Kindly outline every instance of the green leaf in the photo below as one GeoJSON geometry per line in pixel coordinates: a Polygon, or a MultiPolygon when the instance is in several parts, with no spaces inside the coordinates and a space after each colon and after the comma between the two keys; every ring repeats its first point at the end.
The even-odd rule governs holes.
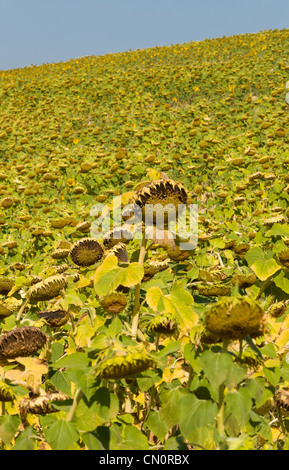
{"type": "Polygon", "coordinates": [[[50,365],[54,368],[58,368],[57,369],[65,367],[68,368],[85,368],[89,365],[91,361],[90,360],[85,353],[78,352],[74,353],[73,353],[68,356],[63,357],[57,361],[50,365]]]}
{"type": "Polygon", "coordinates": [[[278,384],[281,376],[281,372],[279,368],[275,367],[273,368],[269,368],[263,367],[263,372],[267,380],[275,387],[277,387],[278,384]]]}
{"type": "Polygon", "coordinates": [[[10,443],[15,434],[20,423],[20,419],[18,415],[14,415],[4,414],[6,415],[0,417],[0,440],[1,440],[7,445],[10,443]]]}
{"type": "Polygon", "coordinates": [[[123,439],[117,444],[116,448],[111,450],[148,450],[149,448],[148,442],[146,436],[138,429],[134,426],[130,425],[124,425],[122,433],[123,439]]]}
{"type": "Polygon", "coordinates": [[[148,371],[143,372],[140,376],[136,378],[137,383],[140,390],[140,392],[144,392],[150,389],[155,383],[160,381],[160,377],[155,371],[151,370],[146,370],[148,371]]]}
{"type": "Polygon", "coordinates": [[[156,436],[163,442],[164,438],[169,430],[170,429],[165,422],[164,422],[162,413],[159,411],[150,410],[147,418],[144,424],[145,424],[146,429],[147,428],[156,436]]]}
{"type": "Polygon", "coordinates": [[[105,426],[99,426],[92,432],[87,432],[83,434],[82,433],[82,438],[89,450],[108,450],[109,448],[109,433],[110,435],[109,427],[105,426]]]}
{"type": "Polygon", "coordinates": [[[201,364],[207,379],[211,384],[215,388],[219,387],[224,382],[229,389],[233,388],[245,378],[247,373],[245,369],[234,363],[232,357],[227,353],[215,353],[212,351],[205,351],[201,356],[201,364]]]}
{"type": "Polygon", "coordinates": [[[245,258],[249,265],[256,275],[261,281],[264,281],[277,272],[282,266],[277,263],[273,257],[273,253],[271,252],[264,253],[260,247],[253,247],[246,253],[245,258]]]}
{"type": "Polygon", "coordinates": [[[32,426],[28,426],[25,430],[18,435],[15,441],[15,445],[13,446],[13,450],[34,450],[36,445],[36,441],[37,435],[36,431],[34,430],[32,426]]]}
{"type": "Polygon", "coordinates": [[[44,435],[47,441],[50,445],[53,450],[69,450],[73,445],[79,438],[79,434],[75,427],[75,425],[71,422],[67,421],[63,419],[60,419],[55,421],[52,425],[47,428],[43,428],[44,435]]]}
{"type": "Polygon", "coordinates": [[[101,297],[115,290],[121,285],[128,287],[132,287],[140,283],[143,277],[144,273],[143,267],[139,263],[135,262],[131,263],[126,267],[122,267],[118,266],[118,260],[116,256],[112,255],[106,257],[103,262],[96,270],[94,277],[94,287],[97,295],[101,297]]]}
{"type": "Polygon", "coordinates": [[[205,351],[201,356],[201,364],[204,371],[206,377],[211,384],[212,385],[217,388],[224,383],[228,375],[232,365],[232,359],[229,354],[225,353],[215,353],[211,351],[205,351]]]}
{"type": "Polygon", "coordinates": [[[242,389],[236,391],[228,391],[225,396],[225,401],[235,419],[238,421],[239,426],[243,427],[247,423],[252,406],[252,401],[248,392],[248,390],[242,389]]]}
{"type": "Polygon", "coordinates": [[[218,408],[216,403],[210,401],[204,400],[199,400],[195,395],[191,394],[185,394],[180,398],[179,403],[179,424],[181,432],[185,439],[190,439],[190,435],[197,429],[207,425],[213,422],[218,412],[218,408]]]}
{"type": "Polygon", "coordinates": [[[265,404],[265,403],[268,399],[268,398],[272,397],[272,392],[267,388],[266,387],[266,383],[264,378],[262,377],[253,377],[246,383],[246,387],[249,391],[250,395],[255,401],[257,408],[260,407],[265,404]]]}
{"type": "Polygon", "coordinates": [[[115,339],[120,334],[123,328],[122,321],[121,323],[120,319],[116,316],[112,321],[107,331],[107,334],[110,338],[115,339]]]}
{"type": "Polygon", "coordinates": [[[159,287],[153,287],[148,290],[146,294],[146,300],[149,306],[156,312],[163,312],[172,313],[181,326],[188,329],[194,326],[198,320],[198,316],[193,307],[194,303],[193,297],[190,293],[180,282],[176,282],[172,287],[171,292],[165,296],[159,287]]]}
{"type": "Polygon", "coordinates": [[[53,375],[50,380],[57,390],[61,391],[66,394],[70,396],[71,390],[71,380],[69,374],[67,370],[57,370],[53,375]]]}
{"type": "Polygon", "coordinates": [[[286,293],[289,294],[289,280],[286,276],[283,270],[279,273],[273,279],[275,285],[286,293]]]}
{"type": "Polygon", "coordinates": [[[275,223],[269,231],[266,232],[266,237],[275,236],[281,236],[288,237],[289,235],[289,225],[287,224],[275,223]]]}
{"type": "Polygon", "coordinates": [[[176,388],[171,388],[167,390],[162,391],[160,395],[161,401],[162,403],[162,407],[160,411],[160,416],[168,428],[169,429],[178,424],[178,405],[181,394],[180,387],[174,387],[176,388]]]}

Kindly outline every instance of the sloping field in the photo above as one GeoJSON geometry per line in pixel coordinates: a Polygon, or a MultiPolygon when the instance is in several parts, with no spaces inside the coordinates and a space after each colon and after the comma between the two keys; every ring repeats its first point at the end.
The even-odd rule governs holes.
{"type": "Polygon", "coordinates": [[[289,340],[288,318],[289,280],[289,187],[288,106],[285,100],[289,69],[289,30],[276,30],[81,59],[0,72],[0,403],[0,440],[3,449],[183,450],[200,449],[288,449],[289,365],[287,356],[289,340]],[[145,203],[195,204],[198,208],[197,245],[183,250],[180,235],[172,240],[166,228],[162,238],[155,223],[142,238],[124,236],[132,228],[125,213],[114,233],[101,230],[97,222],[113,218],[113,208],[127,207],[132,201],[142,210],[145,203]]]}

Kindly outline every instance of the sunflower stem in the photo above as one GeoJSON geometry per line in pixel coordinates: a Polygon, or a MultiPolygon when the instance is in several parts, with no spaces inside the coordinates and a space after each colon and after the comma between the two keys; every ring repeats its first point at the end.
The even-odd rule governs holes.
{"type": "MultiPolygon", "coordinates": [[[[223,382],[219,387],[219,394],[218,407],[219,407],[217,419],[218,426],[218,430],[220,434],[220,436],[224,436],[224,405],[225,389],[225,385],[223,382]]],[[[223,353],[227,352],[228,346],[230,341],[228,340],[223,340],[222,351],[223,353]]]]}
{"type": "Polygon", "coordinates": [[[242,337],[239,341],[239,358],[241,359],[243,351],[243,341],[242,337]]]}
{"type": "Polygon", "coordinates": [[[28,298],[24,300],[18,312],[16,319],[16,321],[20,321],[21,316],[29,300],[29,298],[28,298]]]}
{"type": "MultiPolygon", "coordinates": [[[[135,298],[133,311],[132,326],[132,336],[135,340],[136,339],[138,326],[139,319],[140,305],[140,297],[141,283],[140,283],[136,285],[135,290],[135,298]]],[[[143,235],[140,250],[138,262],[141,265],[143,265],[145,257],[147,240],[146,238],[145,231],[143,231],[143,235]]]]}
{"type": "MultiPolygon", "coordinates": [[[[0,416],[4,416],[5,414],[5,402],[1,401],[0,404],[0,416]]],[[[0,438],[0,450],[5,450],[5,445],[4,440],[3,442],[0,438]]]]}
{"type": "Polygon", "coordinates": [[[70,409],[67,417],[67,421],[72,421],[72,419],[73,419],[78,405],[83,395],[83,393],[80,388],[78,389],[77,389],[74,397],[72,405],[70,409]]]}

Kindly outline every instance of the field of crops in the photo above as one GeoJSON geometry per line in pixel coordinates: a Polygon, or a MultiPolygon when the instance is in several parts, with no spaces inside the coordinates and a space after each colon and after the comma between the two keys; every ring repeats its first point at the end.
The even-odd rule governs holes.
{"type": "Polygon", "coordinates": [[[115,54],[79,58],[69,61],[0,72],[0,448],[7,450],[193,450],[270,450],[289,449],[289,154],[289,107],[285,100],[289,71],[289,30],[275,30],[115,54]],[[125,236],[131,231],[129,214],[124,210],[119,225],[108,231],[100,230],[100,203],[105,209],[105,219],[113,220],[113,208],[121,209],[133,202],[141,209],[150,203],[194,205],[198,206],[197,245],[182,250],[181,237],[172,238],[166,225],[161,238],[155,221],[142,238],[125,236]]]}

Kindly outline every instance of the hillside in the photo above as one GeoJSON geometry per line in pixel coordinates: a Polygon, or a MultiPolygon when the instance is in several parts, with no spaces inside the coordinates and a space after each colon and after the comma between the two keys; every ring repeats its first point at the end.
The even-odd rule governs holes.
{"type": "Polygon", "coordinates": [[[285,100],[289,71],[289,30],[275,30],[100,56],[89,56],[59,63],[0,71],[0,397],[0,440],[4,449],[98,449],[126,450],[137,449],[288,449],[288,420],[283,412],[288,408],[289,367],[287,362],[289,278],[289,168],[288,106],[285,100]],[[99,202],[111,207],[114,197],[120,196],[124,206],[144,184],[152,184],[165,175],[179,184],[170,186],[171,191],[187,190],[187,202],[198,205],[198,244],[194,250],[181,252],[153,236],[149,247],[119,238],[120,245],[105,244],[102,236],[86,245],[96,215],[90,211],[99,202]],[[250,309],[250,316],[243,323],[220,329],[222,310],[235,313],[238,320],[250,309]],[[220,305],[215,335],[214,306],[220,305]],[[116,257],[107,256],[112,247],[116,257]]]}

